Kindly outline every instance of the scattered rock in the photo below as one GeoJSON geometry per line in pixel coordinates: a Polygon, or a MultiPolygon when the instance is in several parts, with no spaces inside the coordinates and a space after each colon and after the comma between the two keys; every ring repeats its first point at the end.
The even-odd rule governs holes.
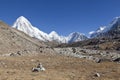
{"type": "Polygon", "coordinates": [[[116,50],[119,51],[120,51],[120,47],[117,47],[116,50]]]}
{"type": "Polygon", "coordinates": [[[85,49],[78,47],[73,47],[71,48],[54,48],[54,49],[57,53],[62,54],[66,56],[71,56],[75,57],[88,59],[93,61],[97,63],[101,63],[99,62],[103,61],[101,62],[106,61],[111,61],[115,62],[116,60],[116,62],[119,61],[120,61],[119,59],[115,59],[119,57],[120,57],[120,54],[118,52],[114,51],[109,51],[97,50],[85,49]]]}
{"type": "Polygon", "coordinates": [[[101,61],[101,59],[97,58],[96,57],[94,61],[97,63],[100,63],[101,61]]]}
{"type": "Polygon", "coordinates": [[[10,53],[10,56],[15,56],[15,53],[10,53]]]}
{"type": "Polygon", "coordinates": [[[93,60],[93,56],[88,56],[88,58],[86,59],[93,60]]]}
{"type": "Polygon", "coordinates": [[[86,51],[84,50],[80,50],[80,52],[86,53],[86,51]]]}
{"type": "Polygon", "coordinates": [[[44,51],[40,50],[40,54],[41,53],[44,51]]]}
{"type": "Polygon", "coordinates": [[[32,59],[29,61],[34,62],[35,62],[35,59],[32,59]]]}
{"type": "Polygon", "coordinates": [[[22,55],[20,51],[17,52],[18,55],[22,55]]]}
{"type": "Polygon", "coordinates": [[[96,77],[100,77],[100,74],[99,73],[95,73],[94,76],[96,77]]]}
{"type": "Polygon", "coordinates": [[[75,53],[76,53],[76,49],[74,48],[72,48],[72,52],[75,53]]]}
{"type": "Polygon", "coordinates": [[[116,58],[112,58],[114,59],[111,61],[116,62],[120,62],[120,57],[116,58]]]}

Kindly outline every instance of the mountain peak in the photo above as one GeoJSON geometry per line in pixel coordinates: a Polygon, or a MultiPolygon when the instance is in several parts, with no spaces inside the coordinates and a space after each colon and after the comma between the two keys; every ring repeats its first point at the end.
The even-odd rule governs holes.
{"type": "Polygon", "coordinates": [[[18,19],[27,19],[23,16],[19,16],[21,17],[18,17],[18,19]]]}
{"type": "Polygon", "coordinates": [[[88,38],[83,34],[78,32],[75,32],[71,33],[68,37],[68,43],[75,42],[85,40],[88,38]]]}
{"type": "Polygon", "coordinates": [[[24,32],[24,33],[28,34],[32,37],[34,37],[33,32],[34,34],[33,28],[34,28],[30,22],[29,23],[28,19],[23,16],[21,16],[18,18],[17,19],[14,23],[12,27],[24,32]]]}
{"type": "Polygon", "coordinates": [[[29,20],[23,16],[21,16],[17,18],[16,22],[13,23],[15,24],[11,27],[18,28],[22,28],[20,27],[24,28],[22,27],[32,26],[29,20]]]}
{"type": "Polygon", "coordinates": [[[52,33],[51,31],[49,35],[58,35],[58,33],[54,31],[52,31],[52,33]]]}
{"type": "Polygon", "coordinates": [[[83,34],[78,32],[75,32],[71,33],[71,35],[83,35],[83,34]]]}
{"type": "Polygon", "coordinates": [[[31,25],[30,21],[26,18],[23,16],[21,16],[17,18],[17,22],[22,23],[27,23],[31,25]]]}
{"type": "MultiPolygon", "coordinates": [[[[100,37],[113,37],[114,34],[115,36],[120,34],[120,28],[119,30],[120,26],[119,28],[120,24],[120,16],[117,17],[113,18],[113,19],[109,25],[108,26],[104,26],[99,28],[91,34],[91,38],[100,37]]],[[[91,33],[91,32],[90,31],[90,33],[91,33]]]]}
{"type": "Polygon", "coordinates": [[[86,39],[86,38],[81,37],[83,36],[81,33],[77,32],[71,33],[71,35],[67,36],[68,37],[58,35],[57,32],[53,31],[49,34],[46,33],[40,30],[36,27],[32,26],[32,24],[23,16],[21,16],[18,18],[17,19],[13,26],[12,27],[24,32],[25,33],[32,37],[34,37],[40,40],[45,41],[56,41],[60,43],[68,43],[69,41],[72,42],[78,41],[86,39]],[[73,38],[74,36],[74,40],[73,38]],[[73,40],[70,40],[71,39],[73,40]]]}
{"type": "Polygon", "coordinates": [[[27,22],[25,21],[29,22],[28,19],[23,16],[21,16],[17,18],[17,21],[22,22],[27,22]]]}

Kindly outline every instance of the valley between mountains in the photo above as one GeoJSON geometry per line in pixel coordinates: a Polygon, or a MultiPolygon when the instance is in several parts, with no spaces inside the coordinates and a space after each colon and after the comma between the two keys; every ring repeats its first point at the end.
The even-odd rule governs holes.
{"type": "Polygon", "coordinates": [[[120,27],[120,17],[116,17],[112,22],[111,24],[106,27],[97,29],[97,31],[92,31],[91,34],[91,38],[88,38],[84,35],[78,32],[74,32],[67,36],[67,37],[63,36],[59,36],[55,31],[53,31],[49,34],[46,33],[33,26],[32,25],[25,17],[21,16],[15,22],[11,27],[5,23],[1,21],[0,22],[0,80],[120,80],[120,27]],[[32,69],[41,63],[42,65],[45,69],[45,71],[43,71],[33,72],[32,69]]]}

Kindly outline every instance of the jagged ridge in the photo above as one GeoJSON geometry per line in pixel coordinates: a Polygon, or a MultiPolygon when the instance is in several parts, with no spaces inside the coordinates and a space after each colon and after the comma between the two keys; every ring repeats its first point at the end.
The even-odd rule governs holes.
{"type": "Polygon", "coordinates": [[[97,38],[102,37],[120,37],[120,17],[117,17],[114,19],[113,20],[108,26],[101,27],[95,31],[90,32],[91,34],[91,38],[94,38],[99,37],[97,38]]]}

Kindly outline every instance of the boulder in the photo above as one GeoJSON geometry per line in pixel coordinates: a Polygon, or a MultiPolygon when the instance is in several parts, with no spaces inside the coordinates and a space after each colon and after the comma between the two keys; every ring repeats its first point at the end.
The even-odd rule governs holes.
{"type": "Polygon", "coordinates": [[[99,73],[95,73],[94,76],[96,77],[100,77],[100,74],[99,73]]]}
{"type": "Polygon", "coordinates": [[[45,71],[45,69],[42,65],[41,63],[36,66],[38,67],[32,68],[32,72],[36,72],[45,71]]]}
{"type": "Polygon", "coordinates": [[[118,58],[113,58],[112,61],[115,62],[120,62],[120,57],[116,57],[118,58]]]}

